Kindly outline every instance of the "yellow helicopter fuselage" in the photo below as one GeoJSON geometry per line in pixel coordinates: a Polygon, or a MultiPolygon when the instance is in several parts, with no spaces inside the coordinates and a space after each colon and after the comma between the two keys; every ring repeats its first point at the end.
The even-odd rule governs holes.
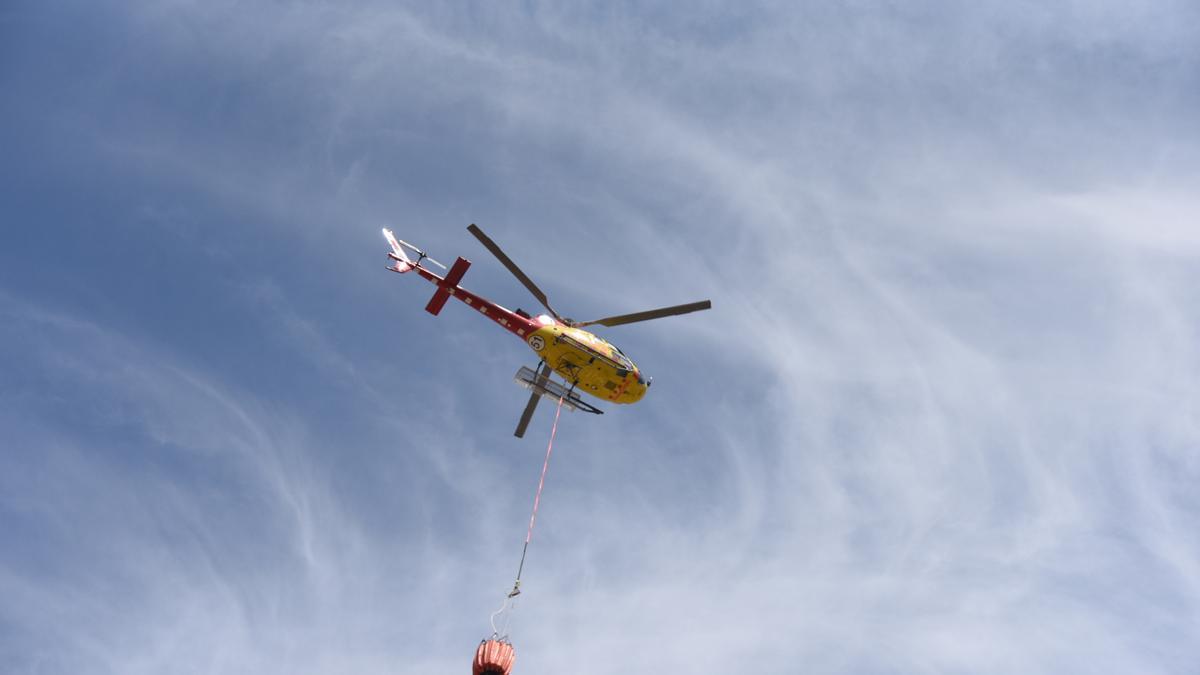
{"type": "Polygon", "coordinates": [[[526,343],[546,364],[575,388],[598,398],[616,403],[633,403],[642,399],[651,383],[641,373],[635,364],[611,343],[585,330],[561,324],[546,314],[532,319],[539,327],[525,337],[526,343]]]}

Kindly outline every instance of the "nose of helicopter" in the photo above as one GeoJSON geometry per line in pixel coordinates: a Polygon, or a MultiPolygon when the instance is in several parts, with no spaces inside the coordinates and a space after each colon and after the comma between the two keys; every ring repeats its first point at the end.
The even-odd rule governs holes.
{"type": "Polygon", "coordinates": [[[639,371],[634,371],[635,381],[626,389],[622,398],[629,403],[633,403],[641,400],[647,391],[652,379],[645,376],[639,371]]]}

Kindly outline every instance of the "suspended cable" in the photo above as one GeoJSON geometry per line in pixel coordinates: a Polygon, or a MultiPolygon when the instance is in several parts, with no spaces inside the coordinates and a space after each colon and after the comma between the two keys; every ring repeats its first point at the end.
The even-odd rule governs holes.
{"type": "Polygon", "coordinates": [[[473,675],[509,675],[515,660],[515,652],[512,645],[508,640],[508,627],[511,616],[511,611],[515,606],[515,597],[520,594],[521,575],[536,521],[537,513],[556,434],[565,395],[559,398],[545,457],[534,499],[531,515],[516,577],[512,591],[508,593],[499,609],[491,615],[490,620],[493,633],[490,638],[481,642],[477,649],[472,668],[473,675]],[[503,614],[501,625],[497,627],[497,618],[503,614]]]}
{"type": "Polygon", "coordinates": [[[563,402],[565,397],[560,396],[557,406],[551,434],[533,505],[529,524],[515,583],[509,597],[513,597],[520,593],[519,589],[523,567],[535,524],[538,509],[546,475],[556,433],[563,402]]]}

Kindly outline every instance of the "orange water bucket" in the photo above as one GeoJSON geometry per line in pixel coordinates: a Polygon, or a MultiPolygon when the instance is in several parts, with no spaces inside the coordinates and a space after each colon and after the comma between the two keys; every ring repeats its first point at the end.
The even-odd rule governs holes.
{"type": "Polygon", "coordinates": [[[512,645],[506,641],[491,639],[481,641],[474,658],[472,671],[473,675],[510,675],[515,659],[515,651],[512,645]]]}

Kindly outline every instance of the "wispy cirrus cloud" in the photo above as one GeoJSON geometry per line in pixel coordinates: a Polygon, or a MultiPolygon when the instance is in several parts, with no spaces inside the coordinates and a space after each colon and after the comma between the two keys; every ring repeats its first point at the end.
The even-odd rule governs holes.
{"type": "Polygon", "coordinates": [[[401,543],[421,540],[433,516],[413,505],[430,497],[414,490],[400,498],[402,518],[367,523],[350,514],[359,496],[338,491],[328,468],[339,450],[312,436],[305,423],[287,411],[216,382],[149,343],[129,339],[81,319],[56,314],[4,296],[6,344],[13,348],[4,369],[21,384],[6,391],[4,509],[14,537],[3,559],[4,623],[14,628],[5,650],[8,667],[28,671],[155,672],[183,669],[217,669],[234,673],[262,668],[339,668],[352,661],[378,670],[391,636],[415,618],[395,612],[402,603],[418,601],[437,581],[396,574],[395,570],[426,563],[429,551],[401,543]],[[375,542],[377,526],[403,536],[392,544],[375,542]]]}
{"type": "MultiPolygon", "coordinates": [[[[38,130],[66,132],[85,163],[108,167],[146,219],[108,262],[141,272],[153,257],[189,251],[182,282],[160,284],[168,303],[121,295],[104,267],[63,271],[126,311],[81,302],[70,285],[26,286],[29,298],[5,297],[7,354],[7,435],[23,441],[5,459],[6,524],[34,533],[4,559],[5,622],[20,636],[0,647],[18,668],[144,670],[451,672],[462,667],[512,572],[542,449],[505,440],[520,402],[504,381],[526,354],[452,307],[435,320],[419,312],[427,291],[379,269],[378,226],[389,221],[436,256],[473,255],[469,285],[509,305],[526,297],[459,229],[478,220],[573,314],[592,316],[713,296],[713,312],[609,334],[657,379],[647,403],[594,420],[569,417],[560,434],[515,631],[521,672],[661,671],[691,665],[702,646],[708,667],[747,672],[946,672],[1181,672],[1195,661],[1200,556],[1195,531],[1197,325],[1190,178],[1196,175],[1194,9],[1168,2],[1145,5],[814,7],[588,8],[245,7],[228,4],[137,6],[107,19],[92,39],[129,50],[98,62],[111,87],[90,89],[78,115],[47,115],[38,130]],[[224,327],[201,336],[197,312],[224,327]]],[[[48,154],[38,170],[79,189],[85,183],[48,154]]],[[[122,207],[101,201],[107,219],[122,223],[122,207]]]]}

